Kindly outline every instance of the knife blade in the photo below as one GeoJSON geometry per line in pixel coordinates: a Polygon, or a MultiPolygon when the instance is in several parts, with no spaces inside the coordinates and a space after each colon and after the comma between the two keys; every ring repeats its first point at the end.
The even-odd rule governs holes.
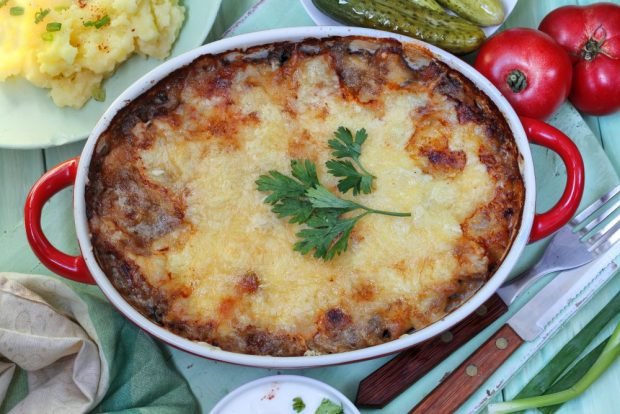
{"type": "MultiPolygon", "coordinates": [[[[532,299],[509,319],[504,325],[418,404],[410,412],[415,414],[435,412],[453,412],[468,399],[521,344],[534,339],[544,331],[546,327],[566,313],[568,318],[592,296],[595,290],[588,288],[589,296],[574,300],[593,283],[599,287],[606,283],[616,272],[618,267],[613,260],[620,254],[620,246],[616,246],[586,268],[603,270],[596,272],[594,277],[583,277],[587,272],[580,268],[563,272],[557,276],[537,293],[532,299]],[[569,306],[575,307],[572,312],[562,312],[569,306]]],[[[561,324],[553,323],[552,329],[557,330],[561,324]]],[[[547,332],[549,336],[554,332],[547,332]]]]}

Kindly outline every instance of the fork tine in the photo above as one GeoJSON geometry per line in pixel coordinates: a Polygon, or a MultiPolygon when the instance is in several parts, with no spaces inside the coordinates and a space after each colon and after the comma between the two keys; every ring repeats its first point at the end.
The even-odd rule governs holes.
{"type": "Polygon", "coordinates": [[[599,254],[607,250],[619,240],[620,240],[620,221],[609,231],[598,238],[592,246],[587,249],[590,251],[595,251],[599,254]]]}
{"type": "Polygon", "coordinates": [[[607,223],[598,231],[590,237],[583,241],[591,246],[589,250],[595,249],[600,243],[602,243],[603,238],[608,239],[605,236],[609,234],[611,230],[615,231],[616,227],[620,228],[619,223],[620,225],[620,214],[611,220],[607,223]]]}
{"type": "Polygon", "coordinates": [[[620,192],[620,185],[618,185],[587,207],[570,221],[571,226],[577,226],[580,224],[594,212],[613,197],[620,192]]]}
{"type": "Polygon", "coordinates": [[[584,235],[591,231],[593,229],[599,224],[601,223],[615,211],[620,205],[620,198],[618,198],[602,213],[592,220],[579,231],[584,235]]]}

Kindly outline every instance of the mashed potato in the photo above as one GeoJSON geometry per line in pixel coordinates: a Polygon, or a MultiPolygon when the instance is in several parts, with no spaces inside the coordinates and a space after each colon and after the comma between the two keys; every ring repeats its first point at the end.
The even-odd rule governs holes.
{"type": "Polygon", "coordinates": [[[10,0],[0,2],[0,82],[12,76],[21,76],[37,86],[51,89],[50,93],[55,105],[80,108],[93,96],[102,98],[101,82],[112,73],[119,64],[136,53],[161,59],[167,57],[184,20],[185,10],[178,0],[10,0]]]}

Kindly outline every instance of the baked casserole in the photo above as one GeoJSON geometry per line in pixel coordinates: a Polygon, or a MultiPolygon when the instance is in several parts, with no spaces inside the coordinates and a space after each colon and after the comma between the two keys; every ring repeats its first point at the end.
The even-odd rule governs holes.
{"type": "Polygon", "coordinates": [[[149,319],[178,335],[238,353],[287,356],[344,352],[387,342],[439,320],[474,294],[494,273],[509,250],[519,229],[525,194],[517,146],[506,121],[491,100],[462,75],[437,60],[425,49],[393,40],[358,37],[335,37],[273,44],[203,56],[167,76],[117,113],[98,140],[90,166],[86,195],[87,218],[97,261],[122,296],[149,319]],[[346,251],[328,261],[292,249],[303,226],[277,217],[255,184],[258,177],[270,171],[288,171],[293,160],[312,160],[325,187],[342,198],[386,210],[412,213],[410,217],[367,216],[354,226],[346,251]],[[325,163],[333,157],[328,142],[339,127],[368,132],[361,159],[375,178],[370,194],[338,194],[338,179],[328,173],[325,163]]]}

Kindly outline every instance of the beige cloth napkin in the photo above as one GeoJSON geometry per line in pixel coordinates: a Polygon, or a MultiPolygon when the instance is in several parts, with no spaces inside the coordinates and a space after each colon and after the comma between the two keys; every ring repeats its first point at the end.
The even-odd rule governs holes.
{"type": "Polygon", "coordinates": [[[88,312],[88,305],[66,285],[49,277],[8,273],[0,273],[0,403],[4,398],[17,366],[27,371],[28,395],[12,409],[10,413],[83,413],[94,407],[104,397],[109,381],[109,368],[105,359],[99,353],[100,342],[88,312]]]}

